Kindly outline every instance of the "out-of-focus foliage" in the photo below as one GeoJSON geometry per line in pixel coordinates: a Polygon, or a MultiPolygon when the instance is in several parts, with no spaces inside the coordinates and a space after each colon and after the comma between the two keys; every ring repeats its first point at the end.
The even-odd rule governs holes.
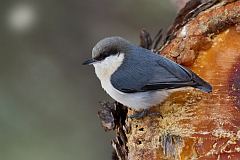
{"type": "Polygon", "coordinates": [[[111,135],[104,132],[96,115],[99,100],[111,100],[101,88],[100,84],[94,74],[93,68],[80,65],[83,60],[91,56],[91,49],[97,41],[104,37],[114,35],[122,36],[137,44],[139,31],[143,26],[152,33],[156,33],[160,27],[166,28],[173,19],[175,12],[169,1],[153,0],[123,0],[119,1],[105,0],[90,0],[86,1],[80,0],[13,0],[11,1],[2,1],[0,7],[0,100],[0,159],[7,160],[77,160],[110,159],[111,155],[111,150],[110,141],[111,135]]]}

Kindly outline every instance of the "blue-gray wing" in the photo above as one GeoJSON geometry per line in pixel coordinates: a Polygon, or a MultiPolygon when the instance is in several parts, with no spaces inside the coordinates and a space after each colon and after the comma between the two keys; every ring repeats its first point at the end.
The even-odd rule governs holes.
{"type": "Polygon", "coordinates": [[[141,92],[153,90],[170,89],[191,86],[200,89],[206,92],[211,92],[211,86],[191,71],[164,57],[153,53],[151,51],[141,48],[136,49],[129,52],[131,53],[126,54],[123,63],[118,69],[111,77],[111,82],[114,87],[120,91],[127,93],[141,92]]]}

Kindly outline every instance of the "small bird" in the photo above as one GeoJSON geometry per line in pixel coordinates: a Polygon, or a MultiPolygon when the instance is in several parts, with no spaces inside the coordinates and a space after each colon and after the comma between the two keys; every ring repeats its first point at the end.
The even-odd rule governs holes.
{"type": "Polygon", "coordinates": [[[162,56],[144,48],[135,45],[120,37],[109,37],[99,41],[94,47],[92,51],[92,58],[84,62],[83,65],[93,65],[95,69],[95,72],[101,83],[102,88],[115,100],[122,104],[140,112],[139,112],[129,117],[134,118],[141,118],[147,115],[149,108],[155,105],[160,104],[172,93],[180,89],[184,89],[187,87],[194,87],[208,93],[212,91],[212,86],[188,69],[162,56]]]}

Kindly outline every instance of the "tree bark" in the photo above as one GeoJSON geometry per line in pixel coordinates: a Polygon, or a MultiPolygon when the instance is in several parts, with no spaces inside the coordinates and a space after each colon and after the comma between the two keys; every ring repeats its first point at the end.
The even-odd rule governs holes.
{"type": "MultiPolygon", "coordinates": [[[[125,136],[124,143],[120,142],[121,146],[119,150],[124,147],[125,156],[118,156],[119,159],[123,159],[140,160],[149,159],[153,160],[158,159],[198,159],[202,160],[221,159],[240,159],[240,1],[217,0],[201,10],[202,4],[186,10],[187,6],[179,12],[183,15],[179,15],[169,32],[163,46],[159,49],[159,53],[179,63],[188,67],[213,86],[213,92],[209,94],[193,89],[173,93],[163,104],[151,108],[151,112],[160,112],[163,117],[151,116],[145,117],[142,119],[127,119],[122,126],[122,131],[125,136]]],[[[130,109],[129,114],[134,113],[130,109]]],[[[191,5],[191,1],[186,4],[191,5]]],[[[117,134],[119,137],[119,130],[117,134]]]]}

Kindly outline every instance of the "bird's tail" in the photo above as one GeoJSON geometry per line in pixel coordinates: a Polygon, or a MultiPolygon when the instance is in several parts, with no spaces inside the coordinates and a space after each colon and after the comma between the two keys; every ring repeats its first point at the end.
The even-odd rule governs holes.
{"type": "Polygon", "coordinates": [[[195,80],[196,84],[195,83],[194,87],[199,89],[203,91],[208,93],[212,92],[212,86],[207,82],[202,79],[196,75],[194,73],[194,78],[193,79],[195,80]]]}

